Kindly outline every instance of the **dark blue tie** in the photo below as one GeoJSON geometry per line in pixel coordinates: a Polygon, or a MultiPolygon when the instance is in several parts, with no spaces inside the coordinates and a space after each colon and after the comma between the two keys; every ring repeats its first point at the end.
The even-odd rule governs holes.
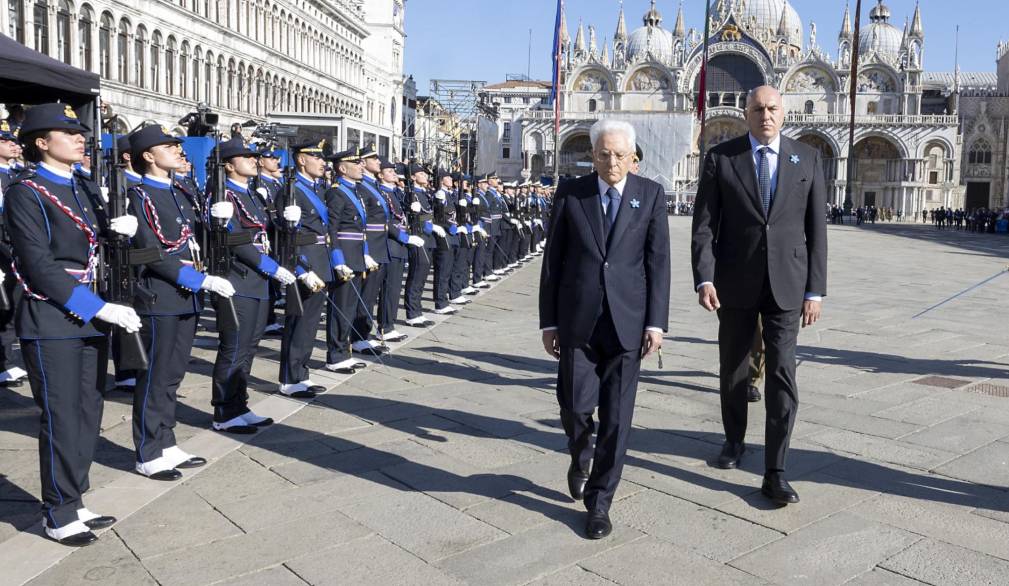
{"type": "Polygon", "coordinates": [[[766,218],[768,214],[771,203],[771,177],[769,160],[768,155],[770,148],[765,146],[758,150],[759,163],[758,176],[760,195],[764,213],[766,218]]]}
{"type": "Polygon", "coordinates": [[[609,233],[615,223],[619,208],[621,196],[618,190],[613,187],[609,187],[605,195],[607,200],[606,219],[606,230],[608,235],[609,233]]]}

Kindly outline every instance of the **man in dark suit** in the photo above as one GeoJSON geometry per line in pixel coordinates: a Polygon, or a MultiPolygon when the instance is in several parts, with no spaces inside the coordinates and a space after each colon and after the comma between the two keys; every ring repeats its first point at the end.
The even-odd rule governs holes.
{"type": "Polygon", "coordinates": [[[572,499],[582,499],[588,511],[586,534],[594,540],[607,536],[612,529],[608,513],[622,470],[630,429],[641,359],[661,347],[663,332],[667,329],[670,275],[666,197],[659,183],[628,173],[636,144],[634,127],[627,123],[602,119],[590,131],[596,172],[562,184],[555,196],[540,284],[539,307],[544,346],[549,355],[560,360],[557,389],[561,417],[572,459],[568,472],[568,484],[572,499]],[[594,450],[592,436],[596,426],[591,415],[598,406],[599,421],[594,450]]]}
{"type": "Polygon", "coordinates": [[[747,422],[748,362],[759,318],[762,323],[766,365],[765,400],[766,413],[765,474],[761,492],[776,504],[798,503],[798,495],[784,478],[788,446],[797,411],[796,344],[799,328],[814,324],[820,316],[822,298],[826,293],[827,240],[824,213],[826,194],[819,151],[779,134],[785,116],[780,94],[772,87],[762,86],[751,91],[745,108],[749,134],[716,146],[707,154],[697,196],[693,219],[692,260],[695,286],[701,305],[709,311],[718,311],[721,407],[726,440],[717,462],[720,468],[736,468],[745,450],[744,439],[747,422]]]}

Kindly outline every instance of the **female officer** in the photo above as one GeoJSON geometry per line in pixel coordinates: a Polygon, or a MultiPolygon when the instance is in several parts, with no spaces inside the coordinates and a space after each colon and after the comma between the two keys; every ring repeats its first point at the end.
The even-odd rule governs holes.
{"type": "MultiPolygon", "coordinates": [[[[142,327],[134,308],[105,302],[94,292],[98,262],[99,232],[107,220],[98,201],[91,200],[72,169],[85,153],[84,126],[69,106],[54,103],[35,106],[27,111],[20,133],[26,159],[37,164],[35,170],[23,172],[6,192],[4,213],[14,253],[11,269],[23,288],[14,322],[34,398],[41,411],[39,441],[40,467],[45,535],[67,546],[85,546],[98,539],[91,531],[112,525],[116,519],[91,513],[83,504],[82,495],[89,487],[89,470],[99,433],[103,404],[101,390],[105,385],[109,323],[134,334],[142,327]]],[[[136,217],[122,216],[108,221],[109,230],[131,237],[137,229],[136,217]]]]}

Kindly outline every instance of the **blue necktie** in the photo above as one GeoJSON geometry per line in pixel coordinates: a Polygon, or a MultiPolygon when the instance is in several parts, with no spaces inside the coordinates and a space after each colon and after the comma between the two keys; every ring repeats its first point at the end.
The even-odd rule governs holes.
{"type": "Polygon", "coordinates": [[[607,189],[605,196],[607,201],[606,216],[606,229],[608,235],[609,233],[615,223],[620,204],[621,196],[618,190],[614,186],[607,189]]]}
{"type": "Polygon", "coordinates": [[[771,203],[771,177],[768,153],[771,150],[765,146],[758,149],[759,161],[758,178],[760,195],[764,213],[766,218],[768,214],[771,203]]]}

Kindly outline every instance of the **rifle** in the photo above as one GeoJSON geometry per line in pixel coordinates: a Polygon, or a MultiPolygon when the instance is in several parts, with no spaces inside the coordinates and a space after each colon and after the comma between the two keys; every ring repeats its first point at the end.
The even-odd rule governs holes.
{"type": "MultiPolygon", "coordinates": [[[[277,246],[276,247],[278,262],[293,273],[296,269],[299,229],[297,223],[284,220],[282,216],[283,210],[286,206],[294,205],[295,197],[294,193],[296,178],[296,171],[290,160],[290,155],[283,171],[284,181],[283,189],[278,195],[277,207],[279,211],[276,221],[277,246]]],[[[304,312],[303,304],[297,282],[287,286],[285,290],[286,303],[285,308],[285,314],[291,316],[301,316],[304,312]]]]}
{"type": "MultiPolygon", "coordinates": [[[[99,274],[97,278],[103,296],[108,302],[131,306],[138,297],[143,303],[150,304],[156,300],[155,295],[137,284],[134,268],[161,259],[161,252],[158,248],[131,249],[129,237],[107,230],[103,239],[98,266],[99,274]]],[[[103,174],[102,164],[107,165],[106,186],[108,193],[108,216],[110,220],[126,214],[128,205],[122,173],[125,166],[120,159],[117,144],[113,138],[107,161],[103,159],[100,143],[101,128],[99,108],[96,107],[95,122],[91,148],[92,158],[92,177],[100,181],[103,174]]],[[[120,329],[113,332],[120,349],[120,368],[127,370],[146,370],[150,364],[139,332],[130,333],[120,329]]]]}
{"type": "MultiPolygon", "coordinates": [[[[232,239],[227,225],[230,220],[213,218],[208,209],[208,268],[211,275],[227,278],[233,267],[233,258],[231,247],[240,243],[232,239]]],[[[213,187],[212,204],[226,202],[225,179],[220,152],[221,139],[219,129],[214,129],[215,140],[214,157],[208,175],[207,187],[213,187]]],[[[236,333],[239,326],[238,318],[233,299],[211,294],[216,313],[219,333],[236,333]]]]}

